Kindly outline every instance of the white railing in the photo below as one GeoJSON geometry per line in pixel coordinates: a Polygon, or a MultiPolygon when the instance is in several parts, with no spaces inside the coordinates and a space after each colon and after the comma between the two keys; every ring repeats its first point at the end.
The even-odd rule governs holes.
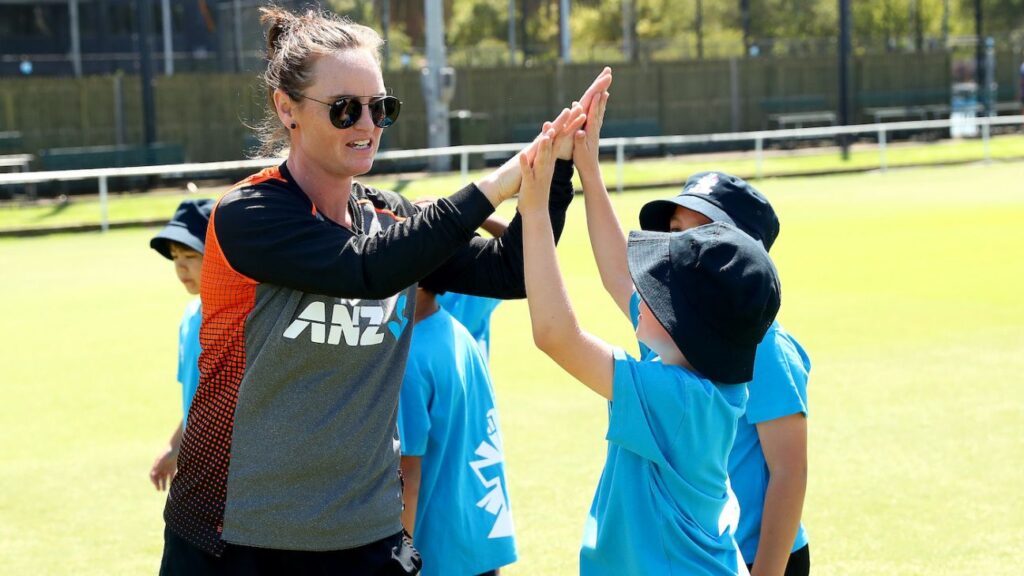
{"type": "MultiPolygon", "coordinates": [[[[1024,125],[1024,115],[952,120],[948,119],[760,131],[691,135],[612,138],[601,139],[600,146],[605,149],[614,147],[616,151],[617,191],[623,191],[623,170],[626,148],[659,145],[701,144],[727,142],[754,142],[755,156],[755,177],[762,177],[764,141],[800,138],[826,138],[844,135],[875,134],[878,142],[879,166],[883,172],[887,169],[887,135],[892,132],[949,129],[955,124],[971,123],[980,129],[985,161],[991,161],[990,146],[992,126],[1024,125]]],[[[101,229],[105,231],[109,228],[107,210],[109,177],[152,176],[181,177],[188,174],[226,172],[260,169],[280,163],[282,158],[262,158],[239,161],[54,171],[0,174],[0,186],[57,181],[97,180],[101,209],[101,229]]],[[[458,155],[460,159],[460,171],[464,181],[469,181],[469,157],[474,154],[516,153],[529,143],[511,143],[491,145],[470,145],[427,149],[384,151],[376,155],[376,160],[396,160],[458,155]]]]}

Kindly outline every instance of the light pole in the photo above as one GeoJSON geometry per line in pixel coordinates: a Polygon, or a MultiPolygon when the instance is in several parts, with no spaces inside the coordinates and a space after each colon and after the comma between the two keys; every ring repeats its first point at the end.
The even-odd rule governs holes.
{"type": "Polygon", "coordinates": [[[137,17],[137,32],[139,48],[143,118],[143,137],[145,146],[147,150],[146,157],[150,162],[151,148],[156,140],[156,132],[155,109],[153,89],[153,80],[149,34],[151,27],[151,3],[147,0],[136,0],[137,17]]]}
{"type": "MultiPolygon", "coordinates": [[[[839,124],[843,126],[850,124],[850,104],[849,100],[850,82],[850,74],[849,65],[851,45],[850,36],[850,9],[849,0],[839,0],[839,80],[838,109],[839,124]]],[[[847,135],[839,135],[843,161],[849,159],[849,144],[847,135]]]]}

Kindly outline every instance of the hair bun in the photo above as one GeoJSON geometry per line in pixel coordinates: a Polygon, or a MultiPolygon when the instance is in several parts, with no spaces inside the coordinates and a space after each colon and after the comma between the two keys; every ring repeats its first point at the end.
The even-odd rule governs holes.
{"type": "Polygon", "coordinates": [[[281,45],[281,38],[288,30],[292,26],[295,16],[286,10],[276,6],[268,6],[259,8],[260,16],[260,23],[267,27],[267,53],[268,59],[272,58],[281,45]]]}

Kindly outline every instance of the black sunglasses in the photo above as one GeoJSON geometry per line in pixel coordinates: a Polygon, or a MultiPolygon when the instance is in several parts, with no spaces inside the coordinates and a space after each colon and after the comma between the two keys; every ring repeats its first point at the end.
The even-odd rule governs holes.
{"type": "MultiPolygon", "coordinates": [[[[364,104],[356,96],[346,96],[339,98],[332,103],[321,101],[302,94],[297,94],[298,97],[313,101],[329,107],[329,118],[333,126],[339,129],[347,129],[356,124],[361,116],[364,104]]],[[[394,124],[399,115],[402,102],[393,96],[383,96],[381,97],[372,97],[365,106],[369,108],[373,124],[381,128],[387,128],[394,124]]]]}

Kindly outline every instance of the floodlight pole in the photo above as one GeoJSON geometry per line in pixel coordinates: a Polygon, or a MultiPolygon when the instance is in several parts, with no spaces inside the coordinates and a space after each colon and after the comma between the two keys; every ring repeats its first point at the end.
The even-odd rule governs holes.
{"type": "MultiPolygon", "coordinates": [[[[839,0],[839,64],[839,86],[838,103],[839,107],[838,114],[839,124],[843,126],[850,125],[850,104],[849,100],[850,82],[850,73],[849,66],[851,45],[850,32],[850,9],[849,0],[839,0]]],[[[849,159],[849,136],[844,134],[839,136],[842,155],[844,161],[849,159]]]]}
{"type": "Polygon", "coordinates": [[[637,40],[634,0],[622,0],[623,47],[624,58],[631,63],[637,61],[639,51],[637,40]]]}
{"type": "Polygon", "coordinates": [[[516,13],[516,0],[508,0],[508,34],[509,56],[509,65],[514,66],[516,62],[516,53],[517,49],[516,44],[516,36],[515,25],[516,21],[515,17],[516,13]]]}
{"type": "Polygon", "coordinates": [[[569,26],[570,12],[570,7],[569,0],[560,0],[559,5],[559,29],[561,60],[562,63],[571,63],[571,35],[569,26]]]}
{"type": "Polygon", "coordinates": [[[390,0],[383,0],[381,4],[380,14],[381,20],[382,35],[384,40],[383,49],[383,68],[386,72],[389,68],[390,56],[390,0]]]}
{"type": "Polygon", "coordinates": [[[149,36],[151,28],[151,3],[147,0],[136,0],[137,17],[137,32],[139,47],[141,84],[143,115],[143,138],[146,149],[147,164],[150,159],[151,148],[156,140],[156,131],[155,108],[153,89],[153,77],[149,36]]]}
{"type": "Polygon", "coordinates": [[[981,0],[975,0],[975,29],[976,39],[975,43],[976,47],[976,79],[977,93],[980,98],[983,94],[982,90],[986,90],[985,81],[986,77],[985,70],[985,43],[983,35],[983,9],[981,0]]]}
{"type": "Polygon", "coordinates": [[[743,34],[744,56],[749,56],[751,39],[750,38],[751,19],[750,18],[750,0],[741,0],[740,4],[743,34]]]}
{"type": "MultiPolygon", "coordinates": [[[[454,77],[453,71],[446,66],[443,6],[443,0],[424,0],[426,27],[426,45],[427,67],[421,70],[421,82],[426,103],[427,113],[428,144],[432,148],[448,147],[450,143],[449,116],[449,103],[452,97],[454,77]]],[[[451,159],[447,156],[431,157],[430,165],[433,171],[445,171],[449,169],[451,159]]]]}

